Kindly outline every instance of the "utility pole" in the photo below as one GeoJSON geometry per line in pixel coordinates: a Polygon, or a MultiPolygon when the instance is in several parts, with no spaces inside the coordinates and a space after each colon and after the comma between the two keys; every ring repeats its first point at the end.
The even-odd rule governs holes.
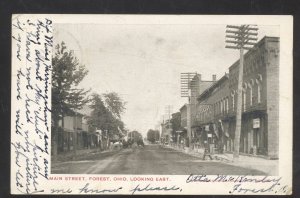
{"type": "Polygon", "coordinates": [[[236,161],[239,157],[240,137],[241,133],[242,111],[242,93],[243,85],[242,87],[243,79],[243,75],[244,53],[244,49],[247,50],[251,50],[254,45],[256,44],[257,38],[257,32],[258,28],[256,26],[250,25],[242,25],[238,26],[228,25],[226,27],[226,43],[232,45],[226,45],[226,48],[235,49],[241,50],[240,51],[240,60],[238,80],[237,97],[237,102],[236,125],[235,132],[234,149],[233,160],[236,161]]]}
{"type": "Polygon", "coordinates": [[[171,134],[170,132],[171,128],[171,114],[173,110],[173,106],[171,105],[167,105],[165,108],[165,114],[167,115],[168,119],[167,119],[165,124],[167,125],[164,125],[165,129],[165,142],[169,142],[168,143],[170,142],[171,134]]]}
{"type": "Polygon", "coordinates": [[[191,129],[192,121],[192,110],[191,108],[193,104],[191,103],[193,100],[194,95],[196,94],[197,86],[198,85],[193,82],[193,78],[198,74],[195,72],[189,72],[185,73],[181,73],[181,78],[180,76],[181,84],[181,97],[186,97],[188,98],[187,111],[187,128],[188,144],[190,149],[191,147],[191,143],[192,133],[191,129]]]}
{"type": "Polygon", "coordinates": [[[173,110],[173,106],[171,105],[167,105],[165,108],[165,112],[168,116],[169,121],[170,120],[171,114],[173,110]]]}

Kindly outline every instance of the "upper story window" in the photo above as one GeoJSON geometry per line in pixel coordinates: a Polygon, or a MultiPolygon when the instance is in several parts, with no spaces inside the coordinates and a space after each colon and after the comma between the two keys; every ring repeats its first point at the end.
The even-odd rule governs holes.
{"type": "Polygon", "coordinates": [[[223,102],[223,113],[226,113],[226,99],[224,97],[223,102]]]}
{"type": "Polygon", "coordinates": [[[257,97],[258,103],[261,103],[261,86],[259,82],[257,85],[257,97]]]}
{"type": "Polygon", "coordinates": [[[223,105],[222,106],[222,101],[218,102],[220,103],[220,113],[222,113],[222,109],[223,105]]]}
{"type": "Polygon", "coordinates": [[[244,82],[242,92],[242,96],[243,100],[242,98],[243,104],[243,111],[247,110],[246,109],[247,95],[247,90],[248,86],[246,82],[245,84],[244,82]]]}
{"type": "Polygon", "coordinates": [[[229,101],[228,96],[226,99],[226,113],[228,113],[229,107],[229,103],[228,105],[229,101]]]}
{"type": "Polygon", "coordinates": [[[261,81],[262,83],[262,75],[260,74],[258,74],[258,76],[256,80],[257,88],[257,102],[260,103],[261,103],[261,97],[262,85],[261,81]]]}
{"type": "Polygon", "coordinates": [[[232,111],[236,110],[235,109],[235,93],[233,92],[231,93],[232,103],[232,111]]]}
{"type": "Polygon", "coordinates": [[[252,84],[249,83],[248,85],[250,94],[249,98],[250,96],[250,106],[254,105],[253,104],[253,89],[252,84]]]}
{"type": "Polygon", "coordinates": [[[246,91],[247,90],[243,91],[243,111],[247,110],[246,109],[246,91]]]}

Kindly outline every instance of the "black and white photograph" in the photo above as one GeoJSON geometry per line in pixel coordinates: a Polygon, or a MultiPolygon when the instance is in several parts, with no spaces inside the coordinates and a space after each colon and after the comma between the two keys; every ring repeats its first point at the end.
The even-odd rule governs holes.
{"type": "Polygon", "coordinates": [[[280,39],[279,26],[270,25],[240,24],[201,25],[189,24],[132,24],[128,25],[100,24],[57,24],[53,26],[54,34],[52,84],[52,160],[51,173],[70,174],[167,174],[176,175],[194,173],[200,173],[210,175],[224,174],[237,175],[278,175],[278,151],[279,81],[280,39]]]}
{"type": "Polygon", "coordinates": [[[12,95],[14,99],[12,109],[11,175],[13,192],[17,194],[29,193],[50,194],[179,194],[185,195],[206,194],[291,194],[292,154],[292,84],[293,64],[292,60],[293,20],[291,16],[180,15],[14,15],[12,19],[13,73],[12,95]]]}

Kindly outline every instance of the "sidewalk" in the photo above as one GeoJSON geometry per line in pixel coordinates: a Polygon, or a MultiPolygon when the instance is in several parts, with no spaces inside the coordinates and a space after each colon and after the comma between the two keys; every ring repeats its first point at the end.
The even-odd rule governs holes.
{"type": "MultiPolygon", "coordinates": [[[[71,161],[71,160],[75,159],[75,155],[74,151],[69,151],[61,153],[60,153],[55,156],[56,157],[51,156],[52,163],[55,162],[71,161]]],[[[97,151],[97,149],[81,149],[76,151],[76,158],[80,158],[85,155],[88,154],[96,153],[97,151]]]]}
{"type": "Polygon", "coordinates": [[[219,157],[222,163],[230,164],[236,166],[247,168],[259,170],[266,173],[268,175],[278,175],[278,165],[279,161],[277,160],[272,160],[254,156],[248,156],[240,154],[238,159],[235,161],[233,161],[233,154],[229,153],[226,153],[222,154],[215,154],[214,157],[218,159],[219,157]]]}
{"type": "Polygon", "coordinates": [[[54,159],[52,155],[52,164],[54,164],[69,161],[75,161],[82,160],[93,159],[99,157],[99,155],[104,156],[108,155],[113,154],[117,151],[116,150],[112,150],[110,149],[102,151],[99,150],[99,148],[93,148],[91,149],[85,149],[77,150],[75,155],[74,151],[71,151],[58,154],[54,159]]]}
{"type": "MultiPolygon", "coordinates": [[[[229,153],[226,153],[222,154],[212,154],[213,160],[209,160],[212,161],[227,164],[233,165],[234,166],[252,169],[258,170],[266,173],[266,175],[278,175],[278,160],[273,160],[265,159],[260,157],[252,156],[248,156],[240,154],[238,159],[237,161],[233,161],[233,154],[229,153]]],[[[180,148],[174,147],[167,145],[162,145],[164,146],[187,154],[196,157],[200,158],[202,161],[203,155],[205,153],[198,152],[194,150],[190,150],[187,148],[180,148]]]]}

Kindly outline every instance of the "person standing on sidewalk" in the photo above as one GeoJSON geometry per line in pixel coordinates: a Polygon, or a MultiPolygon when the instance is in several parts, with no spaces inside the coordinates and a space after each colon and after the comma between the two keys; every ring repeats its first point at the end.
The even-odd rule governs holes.
{"type": "Polygon", "coordinates": [[[203,159],[204,161],[207,155],[210,159],[210,160],[214,160],[213,159],[210,152],[209,147],[209,145],[205,139],[204,144],[204,152],[203,159]]]}

